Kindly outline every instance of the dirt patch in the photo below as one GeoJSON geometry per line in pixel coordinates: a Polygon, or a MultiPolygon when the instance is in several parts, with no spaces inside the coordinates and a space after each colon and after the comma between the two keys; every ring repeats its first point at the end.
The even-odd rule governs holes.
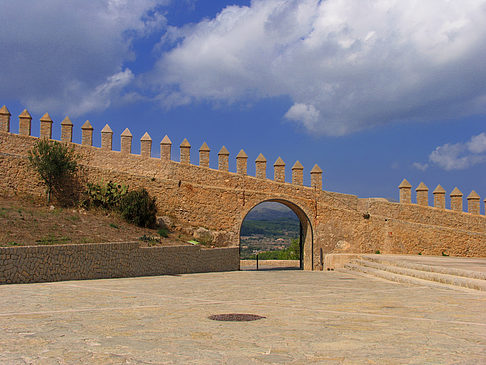
{"type": "Polygon", "coordinates": [[[0,197],[0,246],[16,246],[62,244],[140,241],[143,246],[166,246],[186,244],[190,237],[185,236],[179,232],[166,232],[169,237],[162,237],[156,229],[141,228],[126,222],[116,213],[107,213],[103,211],[98,211],[48,206],[26,199],[19,200],[8,198],[0,197]]]}

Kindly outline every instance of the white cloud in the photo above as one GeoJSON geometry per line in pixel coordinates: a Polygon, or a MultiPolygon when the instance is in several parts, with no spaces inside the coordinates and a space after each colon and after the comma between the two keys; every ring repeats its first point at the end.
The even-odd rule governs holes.
{"type": "Polygon", "coordinates": [[[415,168],[422,171],[426,171],[429,166],[427,163],[423,163],[415,162],[411,165],[415,168]]]}
{"type": "Polygon", "coordinates": [[[480,134],[472,137],[470,141],[467,144],[468,150],[474,153],[481,153],[486,152],[486,133],[482,133],[480,134]]]}
{"type": "Polygon", "coordinates": [[[292,120],[297,121],[301,121],[307,128],[312,129],[319,119],[320,112],[312,105],[308,105],[300,103],[297,103],[292,106],[285,115],[286,118],[292,120]]]}
{"type": "Polygon", "coordinates": [[[17,99],[36,112],[60,112],[78,115],[94,110],[100,110],[110,105],[114,97],[123,97],[122,89],[133,80],[133,73],[124,66],[125,61],[134,59],[132,40],[138,37],[143,37],[165,26],[165,19],[159,8],[169,0],[110,0],[88,1],[66,0],[31,0],[0,1],[0,12],[2,20],[0,35],[0,43],[2,47],[0,54],[0,98],[17,99]]]}
{"type": "MultiPolygon", "coordinates": [[[[123,70],[125,71],[114,74],[108,77],[106,81],[94,89],[93,92],[85,96],[79,104],[70,106],[67,114],[74,115],[79,115],[83,113],[87,110],[103,110],[109,107],[112,101],[112,97],[119,95],[123,88],[129,84],[133,80],[134,76],[132,72],[128,69],[123,70]]],[[[131,93],[129,97],[134,97],[131,93]]]]}
{"type": "MultiPolygon", "coordinates": [[[[482,154],[486,151],[486,133],[481,133],[480,135],[474,136],[466,143],[446,144],[436,147],[435,150],[430,153],[429,158],[430,163],[448,171],[466,169],[478,164],[486,162],[486,154],[482,154]]],[[[414,162],[413,166],[418,169],[424,171],[430,164],[414,162]]]]}
{"type": "Polygon", "coordinates": [[[172,29],[163,42],[175,42],[175,48],[162,55],[151,79],[159,89],[161,98],[169,105],[179,105],[188,101],[209,100],[216,103],[288,95],[294,103],[285,116],[306,126],[309,130],[330,135],[340,135],[382,124],[413,119],[445,118],[486,111],[486,71],[484,64],[486,53],[486,0],[447,1],[443,0],[362,0],[253,0],[250,6],[228,6],[215,17],[190,26],[172,29]]]}

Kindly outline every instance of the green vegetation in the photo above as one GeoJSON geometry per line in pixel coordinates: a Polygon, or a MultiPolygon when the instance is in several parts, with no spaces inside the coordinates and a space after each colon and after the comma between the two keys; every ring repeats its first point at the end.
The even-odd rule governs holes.
{"type": "Polygon", "coordinates": [[[167,238],[169,232],[167,228],[161,228],[158,230],[158,234],[162,237],[167,238]]]}
{"type": "Polygon", "coordinates": [[[277,203],[263,203],[250,211],[243,222],[240,233],[241,234],[240,245],[240,257],[243,259],[249,259],[254,258],[257,253],[261,259],[290,259],[294,258],[299,259],[299,255],[298,242],[300,227],[300,221],[294,212],[281,204],[277,203]]]}
{"type": "Polygon", "coordinates": [[[156,201],[154,197],[150,197],[149,193],[144,188],[137,190],[128,192],[121,200],[120,205],[120,211],[123,218],[128,222],[136,224],[141,227],[151,228],[155,226],[157,209],[156,206],[156,201]]]}
{"type": "Polygon", "coordinates": [[[375,253],[376,254],[381,254],[380,250],[376,250],[375,253]]]}
{"type": "Polygon", "coordinates": [[[139,238],[140,241],[145,242],[149,245],[147,246],[151,246],[155,245],[160,242],[160,239],[159,239],[155,237],[149,236],[144,234],[144,235],[139,238]]]}
{"type": "MultiPolygon", "coordinates": [[[[300,260],[300,245],[298,239],[292,239],[291,243],[289,247],[283,250],[267,251],[258,253],[258,258],[262,260],[300,260]]],[[[251,259],[256,259],[256,255],[253,255],[248,258],[251,259]]]]}
{"type": "Polygon", "coordinates": [[[3,208],[4,207],[0,208],[0,218],[6,218],[8,216],[7,212],[11,209],[3,208]]]}
{"type": "Polygon", "coordinates": [[[119,229],[119,226],[113,223],[110,223],[109,226],[116,229],[119,229]]]}
{"type": "Polygon", "coordinates": [[[250,220],[246,219],[243,223],[241,229],[241,236],[248,236],[252,235],[259,234],[267,236],[274,237],[285,235],[290,231],[295,232],[294,235],[299,233],[300,222],[298,220],[290,218],[281,218],[277,220],[250,220]]]}
{"type": "Polygon", "coordinates": [[[57,190],[61,192],[64,190],[62,185],[66,183],[69,178],[73,177],[77,168],[77,156],[74,151],[74,147],[54,141],[50,141],[44,138],[36,141],[33,147],[29,152],[28,160],[33,168],[38,174],[43,182],[46,186],[46,193],[47,203],[50,203],[52,192],[57,190]]]}
{"type": "Polygon", "coordinates": [[[90,207],[101,208],[107,210],[115,210],[119,209],[121,200],[128,192],[128,187],[122,184],[118,184],[111,181],[107,183],[103,183],[103,181],[100,183],[87,183],[87,189],[85,193],[85,198],[83,204],[86,208],[92,208],[90,207]]]}
{"type": "Polygon", "coordinates": [[[69,215],[65,217],[67,219],[73,222],[75,222],[80,221],[80,217],[76,215],[69,215]]]}
{"type": "Polygon", "coordinates": [[[48,234],[50,235],[45,236],[38,240],[36,240],[36,243],[40,245],[62,244],[63,244],[68,242],[72,240],[68,237],[56,237],[52,234],[48,234]]]}
{"type": "MultiPolygon", "coordinates": [[[[143,188],[138,190],[129,191],[127,186],[110,181],[107,183],[88,183],[83,204],[86,208],[98,208],[110,211],[118,211],[127,222],[135,224],[141,227],[151,228],[155,227],[157,210],[155,202],[155,198],[150,196],[148,192],[143,188]]],[[[165,233],[159,234],[164,237],[169,236],[166,230],[165,233]]],[[[119,228],[114,226],[110,224],[111,228],[119,228]]]]}

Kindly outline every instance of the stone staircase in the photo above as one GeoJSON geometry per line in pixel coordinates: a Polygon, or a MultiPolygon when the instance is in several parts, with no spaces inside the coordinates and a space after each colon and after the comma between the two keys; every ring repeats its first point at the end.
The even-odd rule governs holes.
{"type": "Polygon", "coordinates": [[[388,280],[402,283],[442,287],[458,287],[483,291],[486,292],[486,273],[446,267],[409,262],[397,258],[381,257],[378,255],[359,255],[361,256],[344,265],[345,270],[355,271],[388,280]]]}

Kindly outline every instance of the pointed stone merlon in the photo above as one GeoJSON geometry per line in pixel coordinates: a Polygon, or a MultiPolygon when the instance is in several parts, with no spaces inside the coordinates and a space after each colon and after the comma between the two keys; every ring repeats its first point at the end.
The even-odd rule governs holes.
{"type": "Polygon", "coordinates": [[[83,125],[81,128],[82,130],[82,145],[91,146],[92,146],[93,140],[93,128],[90,123],[88,119],[83,125]]]}
{"type": "Polygon", "coordinates": [[[463,210],[463,195],[461,191],[456,187],[451,193],[450,195],[451,203],[451,210],[462,212],[463,210]]]}
{"type": "Polygon", "coordinates": [[[254,175],[258,178],[262,179],[266,179],[266,173],[267,161],[265,157],[260,153],[255,161],[255,168],[256,174],[254,175]]]}
{"type": "Polygon", "coordinates": [[[218,153],[218,170],[228,172],[229,170],[229,151],[225,148],[227,147],[223,146],[218,153]]]}
{"type": "Polygon", "coordinates": [[[131,154],[132,143],[132,139],[133,137],[129,129],[127,127],[122,133],[120,138],[120,147],[121,153],[126,154],[131,154]]]}
{"type": "Polygon", "coordinates": [[[303,170],[304,168],[302,164],[298,161],[296,161],[296,162],[292,167],[292,184],[297,185],[303,185],[303,170]]]}
{"type": "Polygon", "coordinates": [[[279,156],[278,158],[274,164],[274,181],[279,182],[285,182],[285,163],[279,156]]]}
{"type": "Polygon", "coordinates": [[[428,192],[429,190],[427,186],[426,186],[422,181],[416,189],[416,200],[418,205],[424,206],[428,206],[428,192]]]}
{"type": "Polygon", "coordinates": [[[310,172],[311,176],[311,187],[312,187],[318,190],[322,190],[322,170],[316,163],[310,172]]]}
{"type": "Polygon", "coordinates": [[[40,138],[43,138],[52,139],[52,126],[53,122],[51,118],[48,113],[45,113],[40,119],[40,138]]]}
{"type": "Polygon", "coordinates": [[[30,136],[31,134],[31,122],[32,118],[27,109],[23,109],[25,110],[19,115],[19,135],[30,136]]]}
{"type": "Polygon", "coordinates": [[[73,134],[73,124],[70,119],[67,115],[61,123],[61,141],[64,142],[72,142],[73,134]]]}
{"type": "Polygon", "coordinates": [[[411,204],[411,189],[412,187],[410,183],[405,179],[404,179],[399,186],[400,196],[400,203],[411,204]]]}
{"type": "Polygon", "coordinates": [[[210,156],[210,149],[206,143],[205,141],[201,147],[200,146],[199,153],[199,166],[209,168],[210,156]]]}
{"type": "Polygon", "coordinates": [[[152,139],[151,139],[150,135],[146,132],[142,137],[140,140],[141,147],[141,151],[140,153],[142,157],[146,158],[150,158],[151,156],[152,139]]]}
{"type": "Polygon", "coordinates": [[[480,213],[480,196],[473,190],[469,195],[467,198],[468,202],[468,211],[470,214],[479,215],[480,213]]]}
{"type": "Polygon", "coordinates": [[[162,160],[167,160],[167,161],[171,160],[171,150],[172,142],[168,136],[166,134],[160,143],[160,156],[162,160]]]}
{"type": "Polygon", "coordinates": [[[0,131],[3,132],[10,132],[10,120],[11,114],[5,105],[0,109],[0,131]]]}
{"type": "Polygon", "coordinates": [[[238,174],[247,175],[247,161],[248,157],[246,153],[245,153],[243,149],[242,148],[236,157],[237,172],[238,174]]]}
{"type": "Polygon", "coordinates": [[[112,146],[113,132],[111,128],[110,128],[108,124],[107,123],[101,131],[101,149],[106,150],[112,150],[112,146]]]}
{"type": "Polygon", "coordinates": [[[435,188],[434,192],[433,190],[434,200],[434,207],[442,209],[445,209],[446,207],[445,200],[445,196],[446,192],[440,184],[435,188]]]}
{"type": "Polygon", "coordinates": [[[184,164],[190,164],[190,152],[191,146],[187,139],[184,139],[180,145],[180,162],[184,164]]]}

